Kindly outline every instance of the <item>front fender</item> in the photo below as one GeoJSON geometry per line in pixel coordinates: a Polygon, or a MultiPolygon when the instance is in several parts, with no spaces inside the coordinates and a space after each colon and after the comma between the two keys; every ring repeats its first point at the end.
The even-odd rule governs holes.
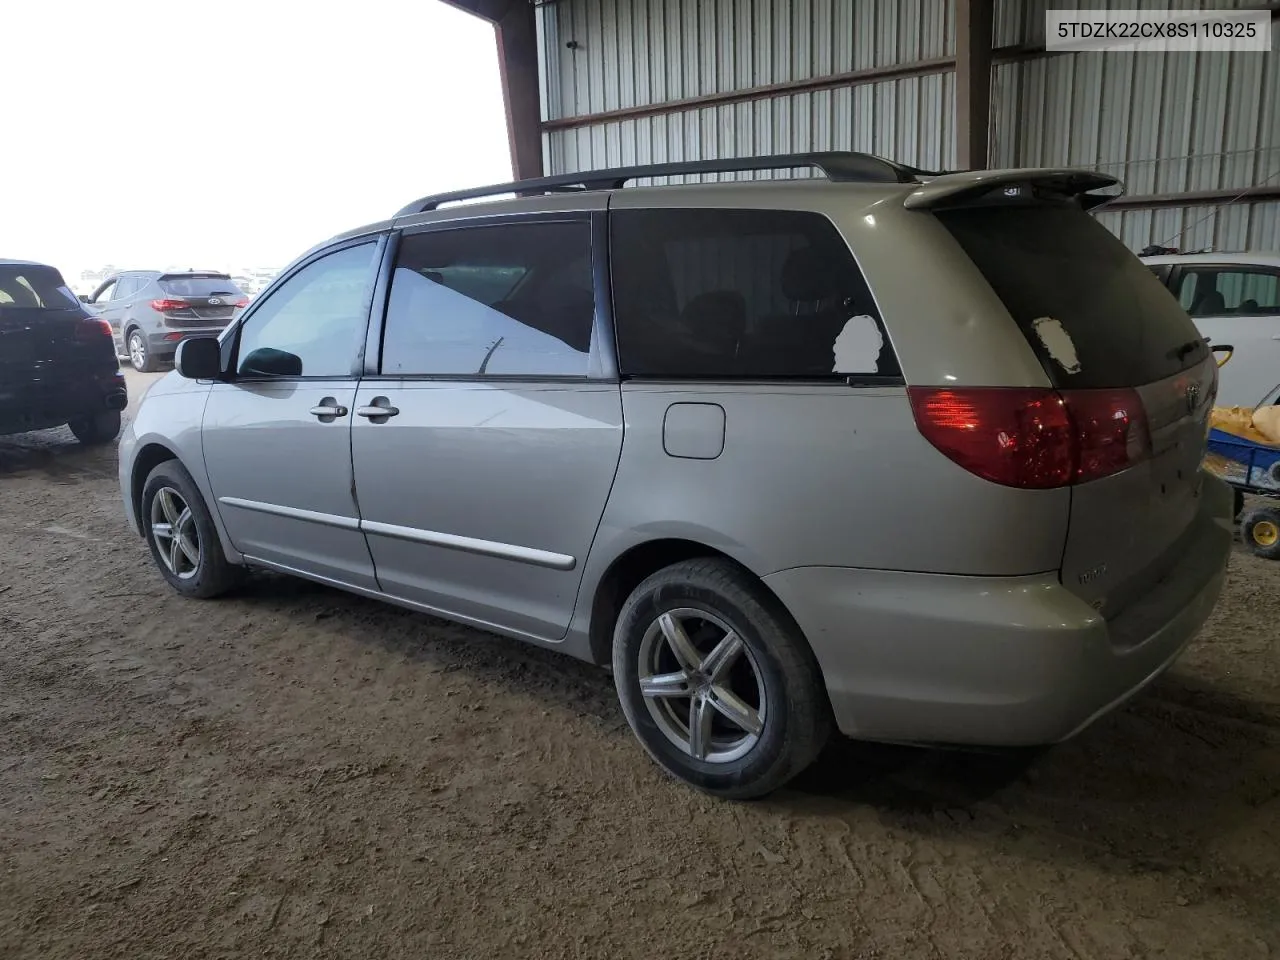
{"type": "Polygon", "coordinates": [[[135,532],[142,533],[141,518],[137,515],[138,499],[146,475],[159,460],[176,458],[193,478],[210,512],[226,557],[232,563],[242,562],[241,556],[231,543],[216,509],[203,454],[201,430],[205,408],[212,384],[186,380],[174,371],[155,383],[143,398],[135,418],[128,425],[120,443],[119,481],[127,519],[135,532]]]}

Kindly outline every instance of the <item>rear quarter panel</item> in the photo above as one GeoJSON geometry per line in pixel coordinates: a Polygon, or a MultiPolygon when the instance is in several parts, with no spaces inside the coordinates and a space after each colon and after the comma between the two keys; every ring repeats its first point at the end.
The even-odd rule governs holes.
{"type": "MultiPolygon", "coordinates": [[[[917,430],[904,387],[849,387],[843,384],[706,384],[629,381],[623,384],[624,439],[618,474],[588,561],[571,633],[585,638],[591,600],[601,578],[615,558],[639,543],[668,538],[691,540],[720,550],[761,577],[806,565],[984,576],[1020,576],[1059,570],[1069,519],[1069,490],[1016,490],[985,481],[960,468],[929,444],[917,430]],[[703,459],[674,456],[662,433],[667,411],[673,403],[713,403],[724,409],[724,443],[709,440],[701,446],[717,455],[703,459]]],[[[869,284],[908,384],[1050,387],[1042,367],[999,299],[942,224],[930,213],[902,208],[907,192],[812,181],[768,183],[615,192],[610,209],[698,206],[816,211],[828,217],[842,233],[869,284]]]]}
{"type": "Polygon", "coordinates": [[[584,580],[593,583],[601,565],[638,543],[667,537],[693,540],[721,550],[761,576],[797,566],[836,566],[978,575],[1018,575],[1058,569],[1069,513],[1069,491],[1012,490],[979,479],[950,462],[917,432],[904,388],[851,388],[841,384],[692,385],[630,382],[623,385],[624,439],[619,469],[584,580]],[[673,403],[715,404],[724,410],[724,440],[719,455],[707,460],[673,456],[664,440],[664,422],[673,403]]]}

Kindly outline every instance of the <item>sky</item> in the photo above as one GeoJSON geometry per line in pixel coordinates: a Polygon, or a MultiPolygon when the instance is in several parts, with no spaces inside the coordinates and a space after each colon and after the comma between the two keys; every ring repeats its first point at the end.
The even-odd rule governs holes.
{"type": "Polygon", "coordinates": [[[412,199],[425,194],[511,179],[493,26],[436,0],[336,0],[328,6],[293,0],[116,0],[44,0],[6,5],[0,77],[5,103],[0,142],[0,256],[51,262],[76,286],[80,271],[110,264],[129,269],[281,267],[314,244],[352,227],[387,218],[412,199]]]}

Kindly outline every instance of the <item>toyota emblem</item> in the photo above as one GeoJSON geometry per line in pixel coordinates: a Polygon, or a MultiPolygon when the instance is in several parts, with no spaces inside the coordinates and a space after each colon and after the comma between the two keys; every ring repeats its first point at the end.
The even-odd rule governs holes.
{"type": "Polygon", "coordinates": [[[1193,383],[1188,386],[1186,390],[1186,399],[1187,409],[1189,413],[1194,413],[1198,406],[1200,395],[1200,385],[1193,383]]]}
{"type": "Polygon", "coordinates": [[[221,305],[223,301],[217,297],[210,297],[207,302],[211,305],[221,305]]]}

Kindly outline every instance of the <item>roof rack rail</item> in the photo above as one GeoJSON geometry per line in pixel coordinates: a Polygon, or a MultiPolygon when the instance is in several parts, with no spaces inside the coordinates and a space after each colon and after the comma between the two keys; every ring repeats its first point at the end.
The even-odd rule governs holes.
{"type": "Polygon", "coordinates": [[[530,179],[427,196],[414,201],[397,212],[398,217],[435,210],[442,204],[510,193],[525,195],[545,193],[619,189],[633,179],[686,175],[808,168],[822,172],[830,182],[851,182],[914,183],[921,177],[932,177],[940,174],[896,163],[870,154],[844,151],[833,151],[750,157],[671,162],[582,172],[530,179]]]}

